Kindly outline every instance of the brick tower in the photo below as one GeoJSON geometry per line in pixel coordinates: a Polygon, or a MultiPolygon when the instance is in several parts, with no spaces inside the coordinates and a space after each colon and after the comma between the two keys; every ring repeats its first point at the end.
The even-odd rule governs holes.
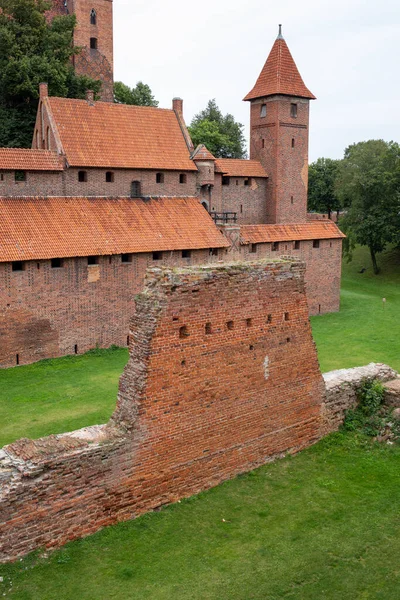
{"type": "Polygon", "coordinates": [[[259,160],[269,176],[267,192],[267,223],[290,223],[306,221],[307,207],[309,110],[309,100],[316,98],[305,85],[284,39],[279,24],[279,33],[265,64],[253,88],[244,99],[251,102],[250,131],[250,158],[259,160]]]}
{"type": "Polygon", "coordinates": [[[113,102],[113,25],[112,0],[53,0],[53,7],[49,15],[62,14],[76,14],[77,23],[74,34],[74,45],[82,47],[81,53],[73,57],[73,61],[76,72],[102,81],[102,88],[100,94],[102,101],[113,102]]]}

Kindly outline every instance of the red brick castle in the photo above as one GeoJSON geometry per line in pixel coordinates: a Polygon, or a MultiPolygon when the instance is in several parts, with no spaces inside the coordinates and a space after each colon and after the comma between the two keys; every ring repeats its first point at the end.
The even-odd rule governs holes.
{"type": "Polygon", "coordinates": [[[251,108],[250,160],[216,159],[203,145],[194,148],[184,121],[182,99],[175,98],[171,109],[121,105],[112,102],[112,4],[110,0],[68,0],[54,3],[53,13],[74,12],[78,16],[74,42],[84,48],[74,65],[80,72],[102,79],[102,101],[95,101],[89,91],[86,101],[49,97],[46,84],[41,85],[39,106],[31,149],[0,148],[0,366],[11,366],[53,356],[83,352],[93,347],[130,344],[128,321],[133,311],[133,296],[142,289],[145,270],[150,265],[185,265],[290,255],[305,261],[308,305],[312,315],[339,309],[342,234],[332,221],[307,220],[307,192],[309,100],[314,98],[302,79],[280,31],[254,88],[245,97],[251,108]]]}

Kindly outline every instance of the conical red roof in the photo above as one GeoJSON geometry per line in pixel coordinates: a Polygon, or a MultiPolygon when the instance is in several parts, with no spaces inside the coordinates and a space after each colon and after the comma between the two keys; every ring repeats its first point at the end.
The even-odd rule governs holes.
{"type": "Polygon", "coordinates": [[[243,100],[250,100],[266,96],[279,94],[314,99],[316,98],[305,85],[285,41],[282,37],[278,36],[274,44],[263,68],[253,88],[246,96],[243,100]]]}

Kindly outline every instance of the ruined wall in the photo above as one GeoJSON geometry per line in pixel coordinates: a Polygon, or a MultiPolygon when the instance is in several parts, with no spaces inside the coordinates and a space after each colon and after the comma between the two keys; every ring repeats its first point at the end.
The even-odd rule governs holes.
{"type": "Polygon", "coordinates": [[[272,457],[304,448],[319,437],[323,383],[311,334],[304,288],[304,264],[277,261],[170,270],[165,268],[149,270],[145,289],[138,299],[131,327],[131,357],[121,379],[117,408],[109,425],[34,441],[21,440],[4,448],[1,454],[0,535],[1,561],[14,559],[40,546],[54,547],[118,521],[128,519],[166,503],[191,495],[264,463],[272,457]]]}
{"type": "Polygon", "coordinates": [[[342,369],[329,372],[323,375],[326,389],[324,400],[322,407],[322,422],[321,426],[323,435],[329,433],[338,429],[343,422],[346,410],[355,408],[357,404],[357,393],[364,379],[378,379],[384,382],[395,380],[397,386],[399,381],[396,381],[397,373],[387,365],[378,363],[371,363],[366,366],[347,369],[342,369]]]}
{"type": "MultiPolygon", "coordinates": [[[[134,296],[142,290],[146,267],[157,265],[160,261],[154,261],[152,253],[132,254],[132,262],[123,263],[120,255],[98,257],[98,264],[88,265],[87,257],[63,259],[61,268],[52,268],[50,260],[25,261],[23,271],[12,271],[12,263],[0,263],[0,368],[30,363],[45,358],[84,352],[97,346],[108,347],[113,344],[126,346],[130,319],[134,309],[134,296]]],[[[192,250],[189,258],[182,258],[182,251],[163,252],[161,262],[166,265],[181,266],[218,260],[218,255],[210,257],[209,250],[192,250]]]]}

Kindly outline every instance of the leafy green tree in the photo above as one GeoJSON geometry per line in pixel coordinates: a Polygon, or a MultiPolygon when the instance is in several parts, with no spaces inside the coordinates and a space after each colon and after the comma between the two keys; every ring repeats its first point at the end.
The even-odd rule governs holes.
{"type": "Polygon", "coordinates": [[[150,106],[157,107],[159,103],[155,99],[149,86],[140,81],[132,88],[121,82],[114,82],[114,94],[115,102],[124,104],[144,106],[150,106]]]}
{"type": "Polygon", "coordinates": [[[0,0],[0,146],[30,146],[32,138],[39,96],[39,82],[48,82],[50,95],[65,97],[84,97],[87,89],[93,89],[96,93],[100,90],[101,82],[75,74],[70,58],[79,52],[79,48],[73,46],[73,32],[76,20],[74,15],[59,16],[48,22],[45,14],[51,4],[42,0],[0,0]]]}
{"type": "Polygon", "coordinates": [[[346,250],[350,259],[352,249],[356,243],[367,246],[370,252],[374,273],[379,273],[376,255],[384,250],[388,243],[400,241],[400,145],[394,142],[386,142],[382,140],[371,140],[350,145],[345,151],[344,159],[340,162],[337,184],[337,193],[345,208],[345,215],[340,225],[348,236],[346,250]]]}
{"type": "Polygon", "coordinates": [[[246,158],[246,153],[245,140],[243,132],[243,125],[235,121],[234,117],[230,113],[223,116],[214,99],[209,101],[206,109],[195,115],[189,127],[189,131],[194,145],[205,144],[209,151],[215,156],[219,158],[246,158]]]}
{"type": "Polygon", "coordinates": [[[332,211],[339,211],[341,207],[340,201],[337,195],[335,184],[339,165],[339,161],[327,158],[319,158],[309,166],[308,202],[308,209],[312,211],[327,213],[330,219],[332,211]]]}

